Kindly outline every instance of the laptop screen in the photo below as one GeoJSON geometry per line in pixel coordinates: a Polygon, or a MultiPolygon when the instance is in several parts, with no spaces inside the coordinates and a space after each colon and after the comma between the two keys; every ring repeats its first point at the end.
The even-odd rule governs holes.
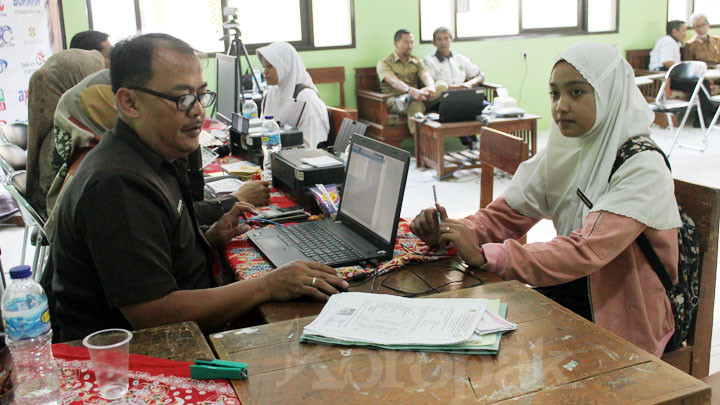
{"type": "Polygon", "coordinates": [[[349,161],[341,206],[342,214],[351,218],[377,235],[388,244],[392,239],[396,212],[403,188],[405,162],[383,154],[354,142],[351,151],[352,157],[349,161]]]}

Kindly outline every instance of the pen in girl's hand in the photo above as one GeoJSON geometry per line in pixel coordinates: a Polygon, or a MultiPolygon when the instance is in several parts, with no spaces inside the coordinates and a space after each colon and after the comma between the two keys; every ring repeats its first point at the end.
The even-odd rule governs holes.
{"type": "Polygon", "coordinates": [[[438,202],[436,189],[436,185],[432,185],[433,194],[434,200],[436,207],[435,206],[437,218],[438,225],[439,224],[441,223],[441,218],[439,210],[437,208],[438,202]]]}

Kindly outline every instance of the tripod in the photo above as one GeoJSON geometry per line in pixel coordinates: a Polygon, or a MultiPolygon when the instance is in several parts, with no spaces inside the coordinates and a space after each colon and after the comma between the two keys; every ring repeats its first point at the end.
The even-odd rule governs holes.
{"type": "MultiPolygon", "coordinates": [[[[245,59],[249,68],[253,80],[261,96],[263,95],[263,90],[260,84],[259,78],[256,75],[250,60],[246,47],[242,41],[239,26],[233,14],[229,22],[223,24],[223,28],[227,29],[231,33],[221,38],[222,39],[226,39],[232,37],[232,41],[228,49],[227,54],[230,55],[234,52],[236,59],[236,68],[235,81],[237,85],[235,88],[237,88],[241,97],[244,93],[241,64],[242,66],[241,52],[245,59]]],[[[242,106],[242,103],[236,103],[241,106],[242,106]]]]}

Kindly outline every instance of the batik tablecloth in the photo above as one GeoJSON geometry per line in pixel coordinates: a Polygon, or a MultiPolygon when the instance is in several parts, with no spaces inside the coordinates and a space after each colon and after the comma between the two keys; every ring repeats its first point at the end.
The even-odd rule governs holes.
{"type": "Polygon", "coordinates": [[[53,347],[53,353],[61,370],[62,404],[67,405],[94,404],[161,405],[189,405],[193,404],[214,405],[240,405],[231,385],[227,380],[191,380],[189,366],[193,363],[167,360],[146,356],[131,354],[129,361],[129,390],[123,398],[113,401],[109,401],[101,398],[87,349],[83,347],[75,347],[56,343],[53,347]]]}

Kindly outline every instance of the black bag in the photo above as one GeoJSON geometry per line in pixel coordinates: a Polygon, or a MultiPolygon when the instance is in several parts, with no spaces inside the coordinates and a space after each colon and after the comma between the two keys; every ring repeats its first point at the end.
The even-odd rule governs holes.
{"type": "MultiPolygon", "coordinates": [[[[666,353],[680,348],[687,337],[698,303],[700,269],[699,264],[699,244],[694,222],[678,204],[682,225],[678,230],[679,257],[678,262],[678,283],[673,285],[668,274],[644,233],[640,234],[636,240],[646,258],[665,288],[672,308],[675,324],[675,331],[665,348],[666,353]]],[[[617,169],[628,159],[637,153],[649,150],[657,151],[662,155],[669,169],[671,169],[669,162],[663,151],[646,135],[632,138],[623,144],[618,151],[608,182],[617,169]]]]}

